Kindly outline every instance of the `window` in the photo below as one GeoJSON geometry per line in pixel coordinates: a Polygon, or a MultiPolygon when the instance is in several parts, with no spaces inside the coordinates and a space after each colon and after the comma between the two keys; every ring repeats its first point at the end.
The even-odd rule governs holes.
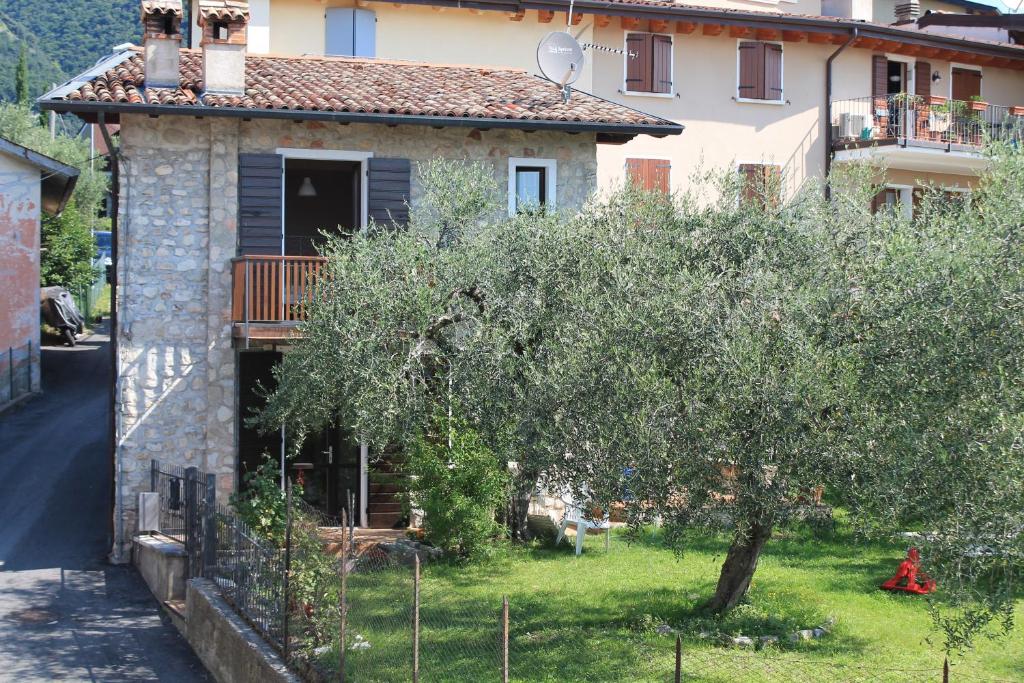
{"type": "Polygon", "coordinates": [[[626,92],[637,93],[671,94],[673,70],[672,61],[672,36],[659,34],[643,33],[627,33],[626,38],[626,67],[625,88],[626,92]]]}
{"type": "Polygon", "coordinates": [[[750,203],[766,208],[776,206],[780,203],[781,193],[781,168],[775,165],[757,164],[740,164],[738,169],[741,177],[740,200],[743,204],[750,203]]]}
{"type": "Polygon", "coordinates": [[[212,30],[213,38],[217,40],[229,40],[229,28],[227,22],[220,21],[213,22],[212,30]]]}
{"type": "Polygon", "coordinates": [[[783,98],[783,49],[781,44],[752,41],[740,41],[738,47],[738,100],[747,100],[781,102],[783,98]]]}
{"type": "Polygon", "coordinates": [[[906,218],[911,218],[915,207],[919,201],[919,193],[910,186],[885,186],[874,196],[872,203],[872,213],[894,213],[898,211],[906,218]]]}
{"type": "Polygon", "coordinates": [[[670,164],[669,160],[628,158],[626,162],[627,175],[630,181],[647,191],[657,191],[668,194],[670,190],[670,164]]]}
{"type": "Polygon", "coordinates": [[[376,18],[374,11],[363,9],[339,8],[327,8],[326,16],[325,54],[331,56],[375,57],[375,40],[376,18]]]}
{"type": "Polygon", "coordinates": [[[556,193],[556,161],[551,159],[511,158],[509,162],[509,214],[513,215],[521,212],[540,211],[554,208],[556,193]]]}

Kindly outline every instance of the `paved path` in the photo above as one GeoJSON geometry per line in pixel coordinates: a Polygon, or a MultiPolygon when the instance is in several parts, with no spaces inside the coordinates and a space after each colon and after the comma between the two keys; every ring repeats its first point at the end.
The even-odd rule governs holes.
{"type": "Polygon", "coordinates": [[[109,535],[111,487],[108,402],[109,364],[108,337],[98,333],[73,348],[43,346],[43,395],[0,414],[0,681],[210,681],[201,664],[165,615],[133,568],[106,564],[111,545],[109,535]]]}

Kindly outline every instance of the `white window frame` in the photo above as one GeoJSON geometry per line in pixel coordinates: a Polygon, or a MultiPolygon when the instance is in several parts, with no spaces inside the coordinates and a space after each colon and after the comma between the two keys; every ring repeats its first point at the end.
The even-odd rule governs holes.
{"type": "Polygon", "coordinates": [[[735,96],[734,100],[739,103],[754,104],[759,104],[773,106],[783,106],[787,104],[786,98],[785,73],[785,58],[786,52],[784,43],[781,41],[766,41],[749,38],[740,38],[736,40],[735,55],[736,59],[735,80],[735,86],[734,88],[735,96]],[[782,47],[782,61],[780,67],[780,78],[782,89],[782,93],[780,99],[774,100],[740,97],[739,93],[741,68],[740,61],[740,44],[746,42],[752,42],[768,44],[775,44],[782,47]]]}
{"type": "Polygon", "coordinates": [[[915,188],[913,185],[887,183],[883,186],[883,190],[897,190],[898,194],[898,199],[902,214],[905,219],[913,219],[913,192],[915,188]]]}
{"type": "Polygon", "coordinates": [[[510,217],[517,214],[516,197],[516,177],[515,172],[518,167],[543,167],[545,171],[544,206],[546,210],[552,210],[556,208],[557,188],[557,161],[553,159],[522,157],[510,157],[508,161],[508,212],[510,217]]]}
{"type": "Polygon", "coordinates": [[[985,98],[985,92],[984,71],[982,66],[954,62],[950,62],[948,69],[948,99],[953,100],[953,72],[954,68],[976,71],[981,75],[980,91],[979,95],[982,101],[987,101],[985,98]]]}
{"type": "Polygon", "coordinates": [[[675,53],[676,43],[675,34],[636,30],[625,30],[623,36],[622,87],[620,93],[633,97],[649,97],[663,99],[670,99],[676,96],[675,62],[675,53]],[[629,90],[627,84],[629,51],[627,38],[629,34],[643,34],[665,36],[671,40],[670,71],[670,80],[672,84],[669,93],[659,93],[629,90]]]}

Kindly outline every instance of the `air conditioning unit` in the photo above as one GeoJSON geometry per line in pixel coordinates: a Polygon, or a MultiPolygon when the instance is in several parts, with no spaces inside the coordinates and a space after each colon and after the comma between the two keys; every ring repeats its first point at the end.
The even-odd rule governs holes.
{"type": "Polygon", "coordinates": [[[839,117],[839,134],[840,138],[860,138],[863,130],[867,127],[867,115],[861,114],[841,113],[839,117]]]}

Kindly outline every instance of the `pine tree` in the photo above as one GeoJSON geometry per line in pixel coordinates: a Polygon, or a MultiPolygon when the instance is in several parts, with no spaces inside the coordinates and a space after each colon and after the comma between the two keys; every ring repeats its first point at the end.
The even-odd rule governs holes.
{"type": "Polygon", "coordinates": [[[19,59],[16,74],[16,96],[18,104],[26,104],[30,101],[28,65],[27,62],[27,51],[23,42],[19,54],[19,59]]]}

